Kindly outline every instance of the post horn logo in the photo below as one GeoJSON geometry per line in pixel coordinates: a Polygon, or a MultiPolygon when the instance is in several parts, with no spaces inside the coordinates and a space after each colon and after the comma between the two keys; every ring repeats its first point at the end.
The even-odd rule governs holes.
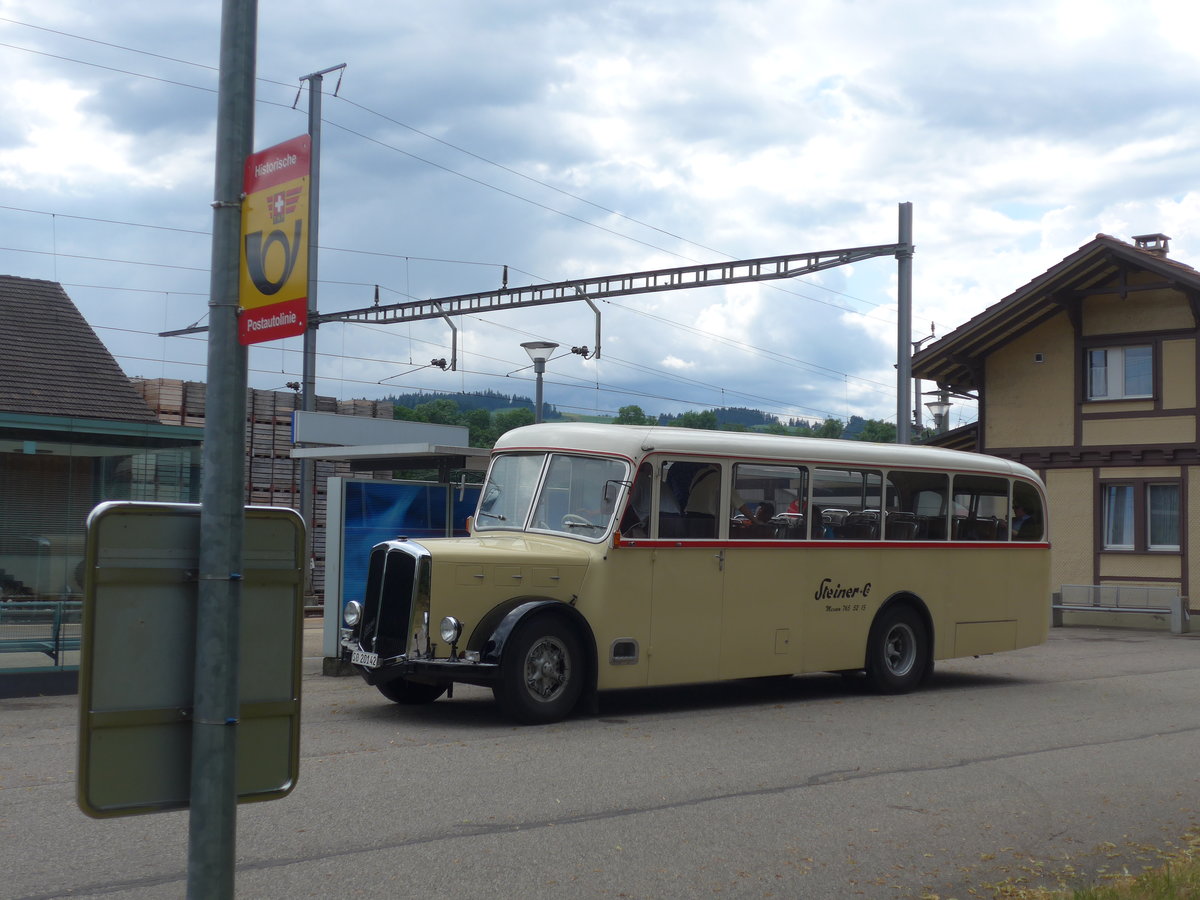
{"type": "Polygon", "coordinates": [[[251,280],[260,293],[265,296],[274,295],[287,283],[294,269],[298,255],[303,228],[303,220],[297,220],[294,224],[294,233],[290,242],[286,234],[280,229],[272,230],[264,240],[262,231],[245,234],[245,251],[247,271],[251,280]],[[284,255],[284,267],[277,280],[271,280],[267,275],[265,269],[265,257],[276,243],[281,243],[284,255]]]}

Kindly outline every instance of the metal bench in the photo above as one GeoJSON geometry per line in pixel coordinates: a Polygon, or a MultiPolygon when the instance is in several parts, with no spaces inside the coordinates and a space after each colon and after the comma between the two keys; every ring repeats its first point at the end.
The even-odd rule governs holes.
{"type": "Polygon", "coordinates": [[[1175,588],[1126,585],[1062,585],[1060,591],[1054,593],[1052,604],[1052,626],[1062,627],[1064,612],[1098,612],[1103,613],[1157,615],[1169,617],[1171,634],[1182,634],[1190,632],[1190,614],[1187,601],[1175,588]]]}
{"type": "Polygon", "coordinates": [[[41,653],[49,657],[55,666],[62,666],[62,653],[80,649],[82,603],[78,601],[13,601],[0,604],[0,653],[41,653]]]}

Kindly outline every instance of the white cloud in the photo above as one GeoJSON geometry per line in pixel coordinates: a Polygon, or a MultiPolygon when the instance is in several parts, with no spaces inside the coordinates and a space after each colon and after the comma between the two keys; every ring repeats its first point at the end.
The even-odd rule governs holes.
{"type": "MultiPolygon", "coordinates": [[[[1002,298],[1103,230],[1121,237],[1160,230],[1172,236],[1173,257],[1200,264],[1200,133],[1191,108],[1200,83],[1192,4],[1005,0],[987,5],[935,0],[914,7],[876,0],[846,4],[837,0],[712,2],[702,17],[670,4],[501,0],[481,6],[457,0],[401,10],[393,4],[321,5],[304,18],[279,0],[262,0],[258,74],[284,85],[260,83],[257,130],[260,147],[303,131],[305,98],[292,110],[297,75],[338,62],[348,63],[341,99],[326,98],[321,243],[386,255],[321,254],[321,311],[367,306],[380,283],[385,302],[497,288],[505,264],[514,284],[788,253],[894,243],[897,202],[914,203],[914,338],[934,319],[943,334],[1002,298]],[[372,110],[468,149],[472,157],[372,114],[372,110]],[[487,160],[547,182],[541,186],[487,160]]],[[[125,2],[31,4],[0,0],[0,14],[67,34],[1,24],[6,42],[54,54],[57,59],[0,48],[11,78],[0,104],[0,183],[37,214],[0,210],[0,224],[10,233],[50,233],[43,221],[58,213],[52,247],[61,257],[0,253],[0,271],[74,282],[69,292],[127,367],[196,379],[204,372],[172,363],[194,348],[144,334],[192,323],[204,313],[206,275],[168,265],[206,266],[207,237],[63,219],[66,214],[208,230],[213,151],[213,95],[168,83],[213,84],[211,73],[171,59],[212,64],[216,57],[216,9],[162,3],[150,14],[125,2]],[[136,266],[68,260],[66,253],[158,263],[136,266]]],[[[886,256],[788,283],[633,296],[602,305],[604,357],[591,363],[569,354],[551,363],[559,398],[608,410],[633,401],[649,412],[722,404],[888,418],[894,415],[896,263],[886,256]]],[[[371,396],[405,388],[527,390],[519,342],[537,335],[570,346],[594,343],[595,316],[578,303],[462,319],[459,373],[424,369],[380,386],[377,381],[450,350],[446,324],[322,328],[319,391],[371,396]]],[[[299,357],[285,344],[252,351],[252,377],[266,387],[293,380],[299,357]]]]}

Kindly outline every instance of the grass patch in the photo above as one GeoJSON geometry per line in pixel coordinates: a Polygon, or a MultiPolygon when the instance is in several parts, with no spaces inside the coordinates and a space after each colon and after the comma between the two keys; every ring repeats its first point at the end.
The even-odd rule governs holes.
{"type": "MultiPolygon", "coordinates": [[[[1124,866],[1118,872],[1102,869],[1092,878],[1085,879],[1096,883],[1086,887],[1077,887],[1086,877],[1068,863],[1057,869],[1043,864],[1024,868],[1024,875],[970,889],[964,897],[998,900],[1200,900],[1200,829],[1190,829],[1182,838],[1180,844],[1163,850],[1140,847],[1134,848],[1144,862],[1142,871],[1135,872],[1124,866]],[[1057,882],[1058,886],[1053,888],[1031,886],[1031,882],[1049,882],[1057,882]]],[[[1100,854],[1113,858],[1122,855],[1116,844],[1107,844],[1097,848],[1100,854]]],[[[921,900],[959,900],[935,894],[925,894],[921,900]]]]}

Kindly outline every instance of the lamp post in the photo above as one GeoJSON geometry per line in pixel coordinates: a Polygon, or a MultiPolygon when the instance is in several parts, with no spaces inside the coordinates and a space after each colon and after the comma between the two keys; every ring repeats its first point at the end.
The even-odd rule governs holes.
{"type": "Polygon", "coordinates": [[[938,399],[925,404],[934,418],[936,431],[939,434],[945,433],[948,429],[948,421],[949,411],[952,404],[949,401],[949,391],[943,390],[938,392],[938,399]]]}
{"type": "Polygon", "coordinates": [[[523,342],[522,347],[526,350],[533,363],[536,377],[535,406],[535,423],[541,423],[543,419],[543,379],[546,363],[551,354],[559,345],[553,342],[540,341],[523,342]]]}

